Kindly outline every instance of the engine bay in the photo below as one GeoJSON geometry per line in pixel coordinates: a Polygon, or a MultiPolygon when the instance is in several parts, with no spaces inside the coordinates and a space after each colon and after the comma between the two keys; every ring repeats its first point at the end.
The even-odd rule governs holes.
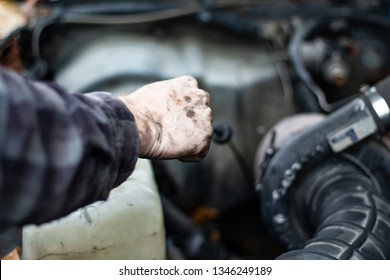
{"type": "MultiPolygon", "coordinates": [[[[317,190],[334,183],[333,178],[339,178],[339,186],[367,186],[384,204],[390,202],[390,190],[388,184],[390,154],[386,138],[372,129],[351,146],[336,152],[322,153],[322,143],[335,129],[339,132],[349,128],[370,130],[362,123],[371,113],[342,114],[332,117],[336,111],[345,108],[364,92],[390,74],[390,40],[387,35],[390,29],[390,5],[388,1],[244,1],[89,1],[48,1],[39,4],[30,24],[16,30],[1,42],[1,61],[4,65],[12,57],[15,41],[18,47],[20,71],[33,79],[54,81],[73,92],[107,91],[116,94],[130,92],[147,83],[189,74],[197,79],[200,86],[210,93],[214,120],[214,138],[208,155],[200,163],[184,163],[176,160],[152,162],[164,212],[166,251],[166,259],[274,259],[286,252],[300,248],[316,232],[317,204],[306,202],[317,196],[317,190]],[[278,175],[291,180],[285,190],[273,181],[278,175]],[[305,135],[296,140],[297,131],[306,131],[305,135]],[[312,156],[302,164],[302,153],[312,156]],[[287,121],[285,126],[274,127],[281,121],[287,121]],[[283,200],[275,202],[278,194],[283,200]],[[268,143],[262,149],[260,142],[268,143]]],[[[383,214],[383,232],[390,235],[389,212],[383,214]]],[[[388,244],[381,255],[390,259],[388,244]]],[[[318,196],[326,202],[327,197],[320,190],[318,196]]],[[[374,253],[361,258],[378,258],[374,253]]],[[[352,240],[349,248],[359,247],[352,240]]],[[[340,258],[349,258],[343,253],[340,258]]]]}

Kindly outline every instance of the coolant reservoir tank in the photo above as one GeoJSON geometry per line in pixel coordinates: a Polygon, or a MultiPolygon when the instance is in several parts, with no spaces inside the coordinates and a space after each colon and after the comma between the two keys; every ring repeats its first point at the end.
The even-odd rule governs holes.
{"type": "Polygon", "coordinates": [[[143,159],[139,159],[134,172],[123,184],[112,190],[107,201],[95,203],[80,209],[61,219],[39,226],[28,226],[23,229],[23,244],[22,259],[152,259],[165,259],[165,236],[162,210],[158,191],[150,161],[143,159]]]}

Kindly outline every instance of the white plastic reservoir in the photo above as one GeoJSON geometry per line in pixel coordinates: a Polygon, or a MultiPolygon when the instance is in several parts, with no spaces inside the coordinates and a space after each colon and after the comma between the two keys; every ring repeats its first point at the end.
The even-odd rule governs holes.
{"type": "Polygon", "coordinates": [[[102,259],[106,260],[113,259],[165,259],[165,235],[162,210],[158,191],[150,161],[143,159],[139,159],[135,170],[128,180],[116,188],[112,190],[107,201],[95,203],[80,209],[61,219],[39,226],[28,226],[23,229],[23,244],[22,259],[102,259]]]}

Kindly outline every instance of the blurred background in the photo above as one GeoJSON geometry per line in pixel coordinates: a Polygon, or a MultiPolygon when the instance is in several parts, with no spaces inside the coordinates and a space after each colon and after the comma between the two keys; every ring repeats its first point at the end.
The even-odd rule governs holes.
{"type": "Polygon", "coordinates": [[[14,7],[22,8],[22,18],[15,12],[12,32],[2,31],[1,50],[1,63],[17,70],[34,79],[55,81],[73,92],[107,91],[116,94],[130,92],[147,83],[183,75],[192,75],[211,96],[216,132],[208,156],[200,163],[184,163],[177,161],[153,161],[152,165],[162,203],[165,227],[166,259],[273,259],[287,250],[288,246],[279,241],[262,217],[262,206],[258,175],[262,166],[256,159],[256,151],[265,134],[279,121],[298,113],[312,113],[327,115],[355,97],[362,85],[372,85],[390,74],[390,44],[389,33],[390,1],[363,1],[246,0],[201,0],[195,1],[168,0],[158,1],[48,0],[44,1],[3,1],[0,11],[14,7]]]}

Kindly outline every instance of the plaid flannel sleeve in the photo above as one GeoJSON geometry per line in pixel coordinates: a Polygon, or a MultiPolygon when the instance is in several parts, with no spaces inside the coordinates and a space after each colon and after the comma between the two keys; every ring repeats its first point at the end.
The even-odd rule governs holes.
{"type": "Polygon", "coordinates": [[[63,216],[78,208],[108,197],[109,191],[125,180],[135,168],[139,150],[139,139],[134,117],[119,99],[107,93],[99,92],[87,94],[70,94],[60,87],[54,84],[30,81],[19,75],[0,68],[0,228],[33,223],[38,224],[63,216]]]}

